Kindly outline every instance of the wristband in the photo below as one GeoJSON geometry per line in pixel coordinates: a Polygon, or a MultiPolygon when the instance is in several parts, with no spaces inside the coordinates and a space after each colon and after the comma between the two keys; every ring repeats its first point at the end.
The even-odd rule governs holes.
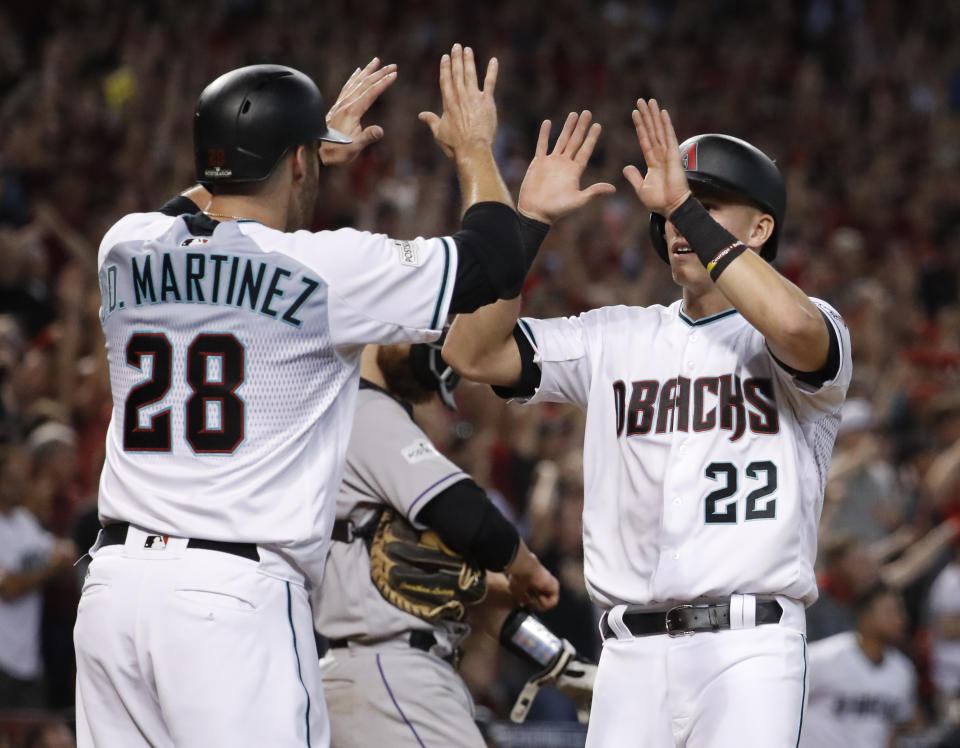
{"type": "Polygon", "coordinates": [[[714,281],[727,266],[746,249],[745,245],[713,218],[696,197],[691,194],[669,217],[670,221],[683,236],[704,265],[709,270],[714,281]]]}
{"type": "Polygon", "coordinates": [[[541,245],[550,229],[550,225],[524,215],[518,212],[521,240],[523,248],[523,254],[527,272],[530,270],[541,245]]]}
{"type": "Polygon", "coordinates": [[[713,281],[716,282],[720,275],[732,261],[741,255],[748,248],[741,242],[737,241],[733,244],[729,245],[720,251],[710,262],[705,265],[713,281]]]}

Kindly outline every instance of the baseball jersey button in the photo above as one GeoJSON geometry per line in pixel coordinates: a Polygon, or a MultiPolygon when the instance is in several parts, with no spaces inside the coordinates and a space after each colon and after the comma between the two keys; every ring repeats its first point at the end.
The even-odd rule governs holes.
{"type": "Polygon", "coordinates": [[[682,499],[678,496],[673,498],[673,502],[675,505],[679,505],[682,503],[682,499]]]}
{"type": "Polygon", "coordinates": [[[689,336],[689,340],[691,341],[695,341],[699,338],[698,337],[697,333],[693,333],[689,336]]]}
{"type": "Polygon", "coordinates": [[[693,361],[688,361],[687,364],[687,368],[692,370],[695,366],[695,362],[693,361]]]}
{"type": "Polygon", "coordinates": [[[679,560],[680,558],[680,553],[678,552],[674,552],[673,555],[673,559],[675,560],[679,560]]]}

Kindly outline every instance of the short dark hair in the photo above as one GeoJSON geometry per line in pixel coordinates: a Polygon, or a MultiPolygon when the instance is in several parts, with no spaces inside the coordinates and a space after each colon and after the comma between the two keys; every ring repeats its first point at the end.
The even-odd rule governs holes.
{"type": "Polygon", "coordinates": [[[889,595],[899,596],[899,593],[895,589],[882,583],[878,583],[869,587],[864,591],[855,597],[852,602],[852,609],[856,617],[858,618],[869,610],[873,605],[877,599],[889,595]]]}

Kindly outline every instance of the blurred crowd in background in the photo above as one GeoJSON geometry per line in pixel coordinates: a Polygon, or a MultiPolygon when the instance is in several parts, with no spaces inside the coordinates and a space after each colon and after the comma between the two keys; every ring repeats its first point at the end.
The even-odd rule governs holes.
{"type": "MultiPolygon", "coordinates": [[[[449,234],[458,225],[459,201],[454,172],[416,113],[439,108],[438,59],[457,40],[473,46],[482,65],[493,54],[500,59],[498,161],[515,196],[544,117],[558,124],[569,111],[589,108],[605,128],[586,178],[617,183],[618,192],[554,226],[523,289],[525,314],[541,317],[575,314],[597,305],[669,303],[680,294],[647,238],[647,218],[619,171],[640,156],[629,114],[637,97],[655,96],[669,108],[680,138],[715,130],[749,139],[776,159],[788,182],[788,210],[777,267],[809,294],[827,300],[842,313],[852,333],[855,373],[834,455],[821,524],[821,599],[809,612],[811,641],[854,626],[851,602],[878,579],[901,592],[908,613],[900,645],[918,671],[919,730],[943,722],[946,697],[960,692],[960,469],[960,57],[960,4],[917,0],[499,1],[454,4],[437,0],[326,2],[53,0],[0,7],[0,708],[43,708],[68,720],[73,701],[72,628],[82,568],[70,566],[95,538],[97,482],[112,404],[98,317],[97,247],[106,228],[125,213],[156,208],[193,183],[191,111],[202,86],[224,71],[253,62],[287,63],[314,76],[330,102],[351,72],[374,56],[399,65],[399,79],[367,117],[385,128],[386,137],[347,169],[326,172],[314,229],[353,226],[403,237],[449,234]]],[[[596,616],[584,589],[580,538],[582,414],[566,407],[507,407],[486,387],[465,383],[457,390],[457,414],[432,404],[417,415],[440,447],[474,476],[521,526],[530,546],[563,583],[560,606],[543,618],[588,656],[599,656],[596,616]]],[[[467,659],[463,672],[478,702],[493,716],[503,716],[523,679],[515,663],[488,652],[467,659]]],[[[63,720],[31,719],[0,726],[0,744],[71,745],[63,720]]],[[[572,708],[547,696],[538,711],[548,719],[574,718],[572,708]]]]}

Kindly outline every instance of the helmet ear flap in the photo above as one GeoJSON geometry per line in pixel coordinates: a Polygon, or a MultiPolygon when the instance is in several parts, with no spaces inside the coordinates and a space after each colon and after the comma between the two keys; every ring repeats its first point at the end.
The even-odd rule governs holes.
{"type": "Polygon", "coordinates": [[[665,217],[656,213],[651,213],[650,217],[649,232],[652,243],[659,257],[665,262],[669,263],[667,247],[665,235],[665,217]]]}

